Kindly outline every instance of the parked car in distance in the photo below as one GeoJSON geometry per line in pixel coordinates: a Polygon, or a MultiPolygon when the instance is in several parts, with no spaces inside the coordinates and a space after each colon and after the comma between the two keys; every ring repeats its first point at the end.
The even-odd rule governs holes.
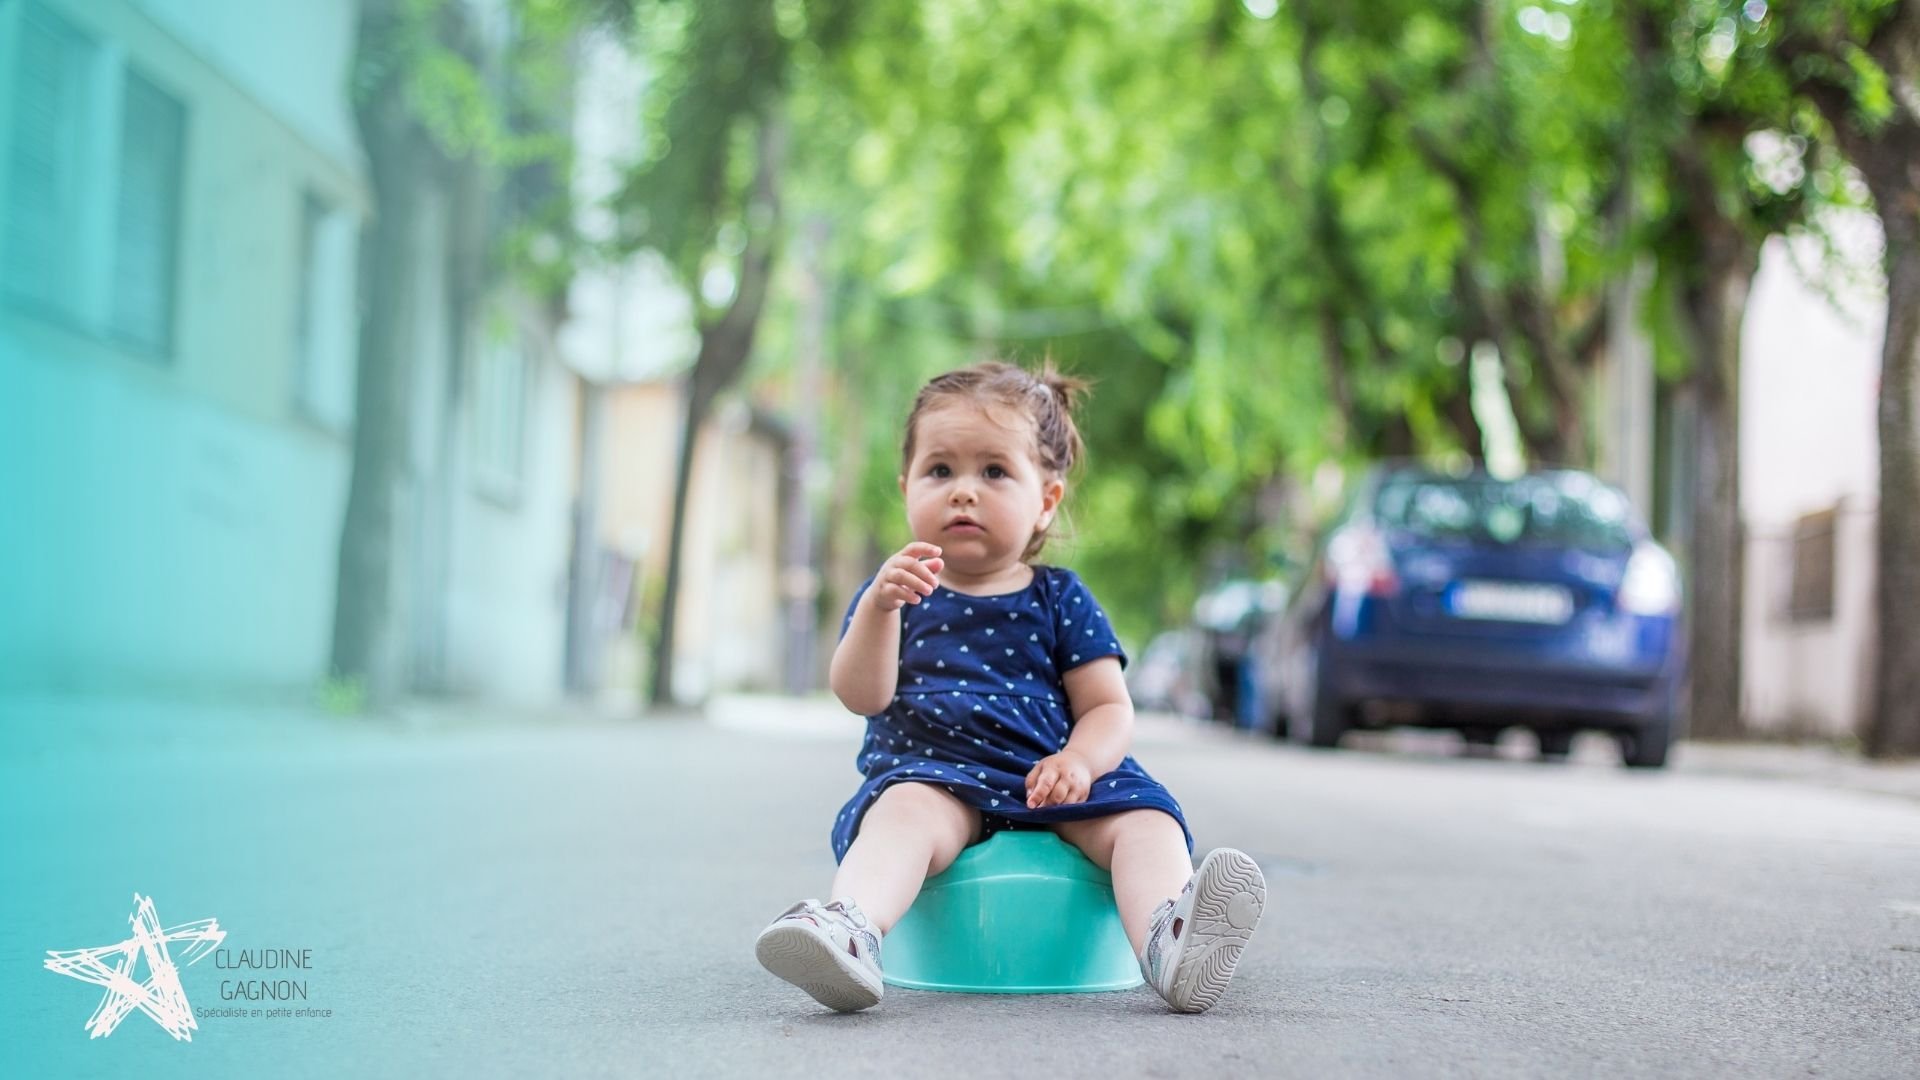
{"type": "Polygon", "coordinates": [[[1680,623],[1681,587],[1674,559],[1652,539],[1622,493],[1582,471],[1550,469],[1503,480],[1482,472],[1456,475],[1407,464],[1376,467],[1318,545],[1313,570],[1298,584],[1291,604],[1255,644],[1270,731],[1313,746],[1334,747],[1348,730],[1405,725],[1460,728],[1470,742],[1492,743],[1508,725],[1533,729],[1544,756],[1565,755],[1579,730],[1601,730],[1615,737],[1628,767],[1662,767],[1675,737],[1677,691],[1685,668],[1680,623]]]}
{"type": "Polygon", "coordinates": [[[1194,719],[1205,719],[1212,710],[1206,691],[1206,674],[1203,670],[1206,647],[1202,631],[1192,626],[1160,632],[1149,641],[1138,661],[1127,669],[1125,676],[1133,703],[1137,709],[1174,713],[1194,719]]]}
{"type": "Polygon", "coordinates": [[[1193,625],[1202,634],[1202,689],[1213,717],[1246,729],[1257,727],[1264,712],[1252,651],[1253,640],[1263,626],[1286,607],[1287,587],[1278,580],[1259,581],[1238,577],[1227,579],[1200,595],[1193,608],[1193,625]]]}

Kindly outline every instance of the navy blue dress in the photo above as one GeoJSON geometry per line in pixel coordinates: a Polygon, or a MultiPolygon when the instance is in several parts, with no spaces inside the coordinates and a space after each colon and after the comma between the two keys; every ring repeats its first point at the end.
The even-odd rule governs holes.
{"type": "MultiPolygon", "coordinates": [[[[895,697],[885,711],[870,718],[857,763],[866,780],[836,818],[831,839],[836,862],[844,857],[867,810],[886,787],[899,782],[936,783],[983,814],[985,836],[1004,829],[1033,828],[1145,808],[1161,809],[1180,823],[1191,851],[1193,841],[1177,801],[1129,756],[1111,772],[1096,779],[1085,802],[1028,810],[1025,777],[1037,761],[1064,748],[1074,724],[1062,676],[1069,669],[1109,656],[1127,660],[1098,602],[1074,572],[1037,565],[1030,585],[1012,593],[978,597],[939,587],[919,604],[903,607],[900,665],[895,697]]],[[[871,578],[849,605],[842,629],[843,638],[871,578]]]]}

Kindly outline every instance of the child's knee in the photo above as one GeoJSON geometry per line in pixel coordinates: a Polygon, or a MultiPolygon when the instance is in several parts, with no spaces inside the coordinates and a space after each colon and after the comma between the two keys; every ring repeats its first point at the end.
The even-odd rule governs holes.
{"type": "Polygon", "coordinates": [[[912,782],[901,782],[888,787],[881,795],[868,816],[885,809],[885,816],[890,820],[896,818],[912,822],[916,828],[934,830],[942,834],[951,832],[959,835],[963,844],[977,831],[979,816],[977,812],[952,794],[932,784],[912,782]]]}
{"type": "Polygon", "coordinates": [[[1114,836],[1130,838],[1170,836],[1185,844],[1185,834],[1179,821],[1164,811],[1157,809],[1141,809],[1127,811],[1112,818],[1114,836]]]}
{"type": "Polygon", "coordinates": [[[1184,846],[1184,833],[1178,821],[1168,814],[1158,809],[1138,809],[1123,812],[1088,822],[1092,827],[1087,838],[1093,844],[1108,852],[1122,843],[1152,842],[1169,838],[1179,841],[1184,846]]]}

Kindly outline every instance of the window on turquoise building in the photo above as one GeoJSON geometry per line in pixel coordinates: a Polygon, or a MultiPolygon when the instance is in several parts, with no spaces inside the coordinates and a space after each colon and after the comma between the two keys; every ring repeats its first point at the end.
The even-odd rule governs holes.
{"type": "Polygon", "coordinates": [[[114,333],[133,344],[162,355],[172,352],[186,113],[185,107],[138,72],[130,69],[124,77],[119,146],[118,195],[116,208],[111,323],[114,333]]]}
{"type": "Polygon", "coordinates": [[[297,415],[328,430],[343,433],[351,427],[354,405],[357,318],[354,305],[356,235],[352,215],[310,189],[301,196],[298,245],[300,255],[292,382],[292,404],[297,415]]]}
{"type": "Polygon", "coordinates": [[[0,221],[0,284],[11,299],[44,313],[89,324],[87,266],[93,224],[101,208],[89,197],[95,153],[102,51],[98,43],[38,5],[27,4],[20,15],[6,84],[11,98],[4,221],[0,221]]]}
{"type": "Polygon", "coordinates": [[[0,203],[0,291],[15,307],[120,343],[143,357],[167,358],[173,351],[188,110],[181,100],[140,69],[127,63],[123,51],[105,45],[38,3],[25,3],[11,12],[0,3],[0,18],[15,18],[10,56],[0,56],[0,109],[5,110],[7,145],[0,152],[5,198],[0,203]]]}

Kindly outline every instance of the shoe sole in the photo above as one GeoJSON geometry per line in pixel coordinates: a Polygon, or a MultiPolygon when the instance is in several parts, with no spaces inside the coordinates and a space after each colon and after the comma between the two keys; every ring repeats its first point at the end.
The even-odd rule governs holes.
{"type": "Polygon", "coordinates": [[[1168,1004],[1177,1011],[1195,1013],[1207,1011],[1225,994],[1242,953],[1263,913],[1266,892],[1263,875],[1254,860],[1239,851],[1217,850],[1206,856],[1197,874],[1192,907],[1187,916],[1187,940],[1177,964],[1168,1004]]]}
{"type": "Polygon", "coordinates": [[[846,957],[830,940],[802,926],[781,924],[766,928],[756,941],[756,956],[763,967],[780,978],[802,989],[819,1003],[840,1012],[854,1012],[875,1006],[881,999],[881,987],[868,984],[851,957],[846,957]]]}

